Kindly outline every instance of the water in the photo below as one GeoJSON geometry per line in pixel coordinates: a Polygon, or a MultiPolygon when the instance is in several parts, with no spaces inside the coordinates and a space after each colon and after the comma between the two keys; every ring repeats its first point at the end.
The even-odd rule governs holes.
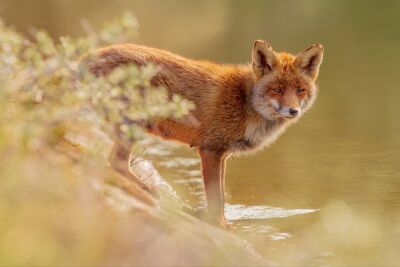
{"type": "MultiPolygon", "coordinates": [[[[400,261],[397,252],[400,248],[400,129],[399,109],[400,87],[400,3],[396,1],[375,2],[337,1],[141,1],[116,1],[95,5],[93,1],[41,1],[40,9],[28,8],[20,10],[17,5],[28,5],[31,1],[2,1],[4,17],[22,29],[31,24],[49,29],[54,36],[66,34],[79,34],[79,18],[86,17],[96,26],[127,9],[134,10],[141,24],[141,43],[174,51],[189,57],[214,59],[219,62],[248,62],[253,39],[265,38],[277,50],[299,51],[315,43],[323,43],[326,51],[319,78],[320,93],[315,106],[268,149],[251,156],[228,160],[226,181],[227,217],[231,219],[235,233],[251,241],[262,254],[284,265],[394,265],[400,261]],[[41,12],[52,15],[45,17],[41,12]]],[[[158,167],[189,206],[203,207],[203,188],[197,154],[188,148],[169,143],[149,148],[157,158],[158,167]]]]}

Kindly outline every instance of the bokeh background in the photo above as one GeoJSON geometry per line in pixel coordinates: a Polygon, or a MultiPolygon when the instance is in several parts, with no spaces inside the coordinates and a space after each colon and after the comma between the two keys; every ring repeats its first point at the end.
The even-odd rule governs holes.
{"type": "MultiPolygon", "coordinates": [[[[82,19],[87,19],[95,29],[126,10],[133,12],[141,25],[138,43],[169,50],[188,57],[233,63],[249,63],[253,40],[264,39],[278,51],[298,52],[313,44],[322,43],[326,49],[319,80],[320,94],[314,108],[296,125],[267,150],[252,156],[230,160],[227,172],[227,200],[230,204],[259,205],[287,209],[312,209],[318,212],[297,216],[233,222],[237,233],[254,242],[263,254],[275,259],[294,258],[306,247],[313,256],[334,264],[399,263],[397,252],[400,248],[400,124],[399,113],[400,87],[400,2],[395,0],[379,1],[328,1],[306,0],[302,1],[176,0],[115,0],[111,1],[87,0],[0,0],[0,15],[7,23],[15,25],[20,31],[28,31],[31,27],[47,29],[54,38],[65,35],[79,36],[84,34],[81,24],[82,19]]],[[[184,147],[174,148],[169,159],[161,158],[155,163],[191,206],[202,206],[201,179],[195,153],[184,147]],[[181,159],[173,164],[167,163],[177,158],[181,159]]]]}

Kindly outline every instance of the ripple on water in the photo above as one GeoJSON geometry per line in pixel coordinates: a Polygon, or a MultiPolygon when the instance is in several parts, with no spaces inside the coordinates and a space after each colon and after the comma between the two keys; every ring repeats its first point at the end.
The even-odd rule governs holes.
{"type": "Polygon", "coordinates": [[[293,236],[289,233],[284,232],[280,232],[277,228],[267,225],[262,225],[254,223],[250,223],[241,221],[236,223],[232,226],[234,230],[238,233],[245,233],[245,237],[250,237],[254,236],[258,238],[260,237],[260,234],[263,235],[267,236],[270,240],[276,241],[288,239],[289,238],[293,236]]]}
{"type": "Polygon", "coordinates": [[[235,221],[233,228],[240,232],[246,233],[251,236],[257,234],[255,235],[263,234],[267,235],[270,239],[276,241],[283,240],[287,239],[291,237],[291,233],[281,232],[278,229],[271,226],[262,224],[254,223],[255,220],[269,219],[274,218],[281,218],[304,214],[311,213],[318,211],[317,209],[286,209],[277,207],[263,206],[249,206],[237,204],[225,204],[225,216],[229,222],[235,221]]]}
{"type": "Polygon", "coordinates": [[[175,168],[179,167],[181,168],[197,166],[200,164],[200,160],[199,159],[191,158],[176,157],[176,158],[169,160],[165,160],[161,162],[160,163],[161,166],[168,168],[175,168]]]}
{"type": "Polygon", "coordinates": [[[277,218],[287,217],[304,214],[310,213],[318,211],[318,209],[286,209],[277,207],[263,206],[249,206],[238,204],[225,204],[225,216],[229,221],[246,220],[264,219],[277,218]]]}

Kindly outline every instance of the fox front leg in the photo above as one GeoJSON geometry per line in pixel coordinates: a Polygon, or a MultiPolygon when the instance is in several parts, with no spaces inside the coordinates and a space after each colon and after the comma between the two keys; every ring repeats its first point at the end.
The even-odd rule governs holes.
{"type": "Polygon", "coordinates": [[[224,214],[224,183],[225,165],[226,157],[224,152],[200,149],[199,152],[201,159],[202,171],[204,182],[206,199],[209,217],[211,221],[219,223],[225,227],[227,226],[224,214]]]}

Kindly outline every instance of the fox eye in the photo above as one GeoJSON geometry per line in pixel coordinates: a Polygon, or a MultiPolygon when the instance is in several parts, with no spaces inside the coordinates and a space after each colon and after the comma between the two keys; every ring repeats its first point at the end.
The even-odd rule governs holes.
{"type": "Polygon", "coordinates": [[[305,89],[301,88],[299,88],[295,91],[298,93],[304,93],[305,91],[305,89]]]}
{"type": "Polygon", "coordinates": [[[282,93],[282,90],[279,88],[273,88],[272,90],[273,92],[278,94],[282,93]]]}

